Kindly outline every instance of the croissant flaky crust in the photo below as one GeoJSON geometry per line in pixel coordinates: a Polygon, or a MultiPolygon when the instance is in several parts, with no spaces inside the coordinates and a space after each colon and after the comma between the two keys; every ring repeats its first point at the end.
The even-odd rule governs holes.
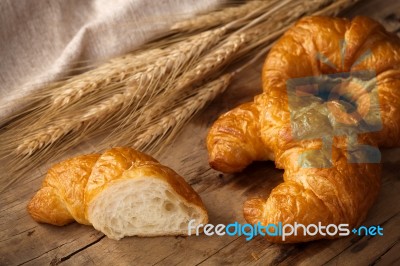
{"type": "MultiPolygon", "coordinates": [[[[352,20],[324,17],[306,17],[298,22],[280,38],[268,54],[262,71],[263,93],[255,97],[253,102],[244,104],[221,116],[210,129],[207,139],[210,166],[218,170],[231,173],[241,171],[254,160],[274,160],[277,167],[285,170],[282,183],[273,189],[268,199],[260,198],[247,200],[244,205],[244,216],[247,221],[254,224],[300,223],[304,225],[315,224],[349,224],[350,229],[358,225],[364,220],[378,193],[380,184],[380,153],[376,147],[389,147],[400,146],[400,41],[398,37],[389,33],[378,23],[366,17],[357,17],[352,20]]],[[[321,234],[305,236],[301,233],[286,238],[286,242],[299,242],[333,237],[321,234]]],[[[282,242],[282,238],[267,236],[271,241],[282,242]]]]}
{"type": "Polygon", "coordinates": [[[50,168],[43,182],[42,187],[31,200],[27,209],[35,221],[61,226],[76,221],[82,224],[92,225],[109,237],[115,239],[135,235],[142,236],[175,235],[188,234],[188,222],[193,219],[198,223],[207,223],[208,219],[207,213],[200,197],[184,179],[168,167],[162,165],[153,158],[145,154],[129,148],[118,147],[106,151],[102,154],[92,154],[75,157],[59,163],[50,168]]]}

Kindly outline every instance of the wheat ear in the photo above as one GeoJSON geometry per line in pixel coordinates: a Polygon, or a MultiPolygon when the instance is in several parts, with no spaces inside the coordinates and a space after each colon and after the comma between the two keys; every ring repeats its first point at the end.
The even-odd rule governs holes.
{"type": "Polygon", "coordinates": [[[73,77],[65,82],[59,87],[51,90],[51,99],[50,108],[55,109],[63,108],[77,102],[85,96],[94,92],[99,92],[103,88],[115,83],[120,83],[127,79],[141,67],[143,67],[145,63],[151,63],[151,58],[156,58],[163,55],[163,51],[160,49],[154,49],[141,53],[141,52],[129,54],[113,59],[94,69],[73,77]]]}
{"type": "Polygon", "coordinates": [[[151,94],[157,94],[160,92],[154,92],[160,82],[166,82],[166,76],[175,70],[175,74],[192,60],[196,60],[202,53],[212,47],[221,40],[225,32],[225,28],[218,29],[205,32],[176,44],[169,48],[171,52],[157,60],[154,65],[149,66],[146,70],[131,75],[123,92],[112,95],[111,97],[77,112],[70,113],[65,117],[58,117],[52,124],[48,124],[45,128],[41,127],[34,133],[23,137],[22,143],[18,145],[16,151],[18,154],[29,155],[45,146],[50,145],[69,133],[78,131],[83,127],[87,128],[95,124],[103,123],[107,119],[117,114],[119,110],[137,103],[145,96],[151,94]]]}
{"type": "MultiPolygon", "coordinates": [[[[241,49],[252,42],[257,40],[264,32],[264,25],[262,25],[238,34],[234,34],[230,36],[225,40],[223,44],[211,51],[197,62],[193,68],[183,74],[179,79],[175,85],[176,90],[182,90],[187,87],[202,79],[213,72],[217,71],[235,58],[241,49]]],[[[265,38],[265,42],[274,38],[265,38]]]]}

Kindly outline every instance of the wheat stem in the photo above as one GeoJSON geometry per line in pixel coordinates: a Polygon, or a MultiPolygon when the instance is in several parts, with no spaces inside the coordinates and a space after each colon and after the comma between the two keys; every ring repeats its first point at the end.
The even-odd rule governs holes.
{"type": "MultiPolygon", "coordinates": [[[[211,51],[197,62],[194,67],[183,74],[179,79],[175,85],[175,90],[179,91],[202,79],[211,73],[216,71],[220,69],[235,58],[241,49],[260,38],[264,33],[264,25],[260,25],[241,33],[235,34],[235,33],[230,36],[218,47],[211,51]]],[[[266,42],[274,38],[266,38],[265,40],[266,42]]]]}
{"type": "Polygon", "coordinates": [[[250,1],[246,3],[239,6],[232,7],[228,7],[221,10],[216,11],[206,14],[202,15],[174,24],[170,29],[180,32],[192,32],[200,30],[203,30],[227,24],[234,21],[240,20],[244,17],[249,18],[256,16],[279,1],[250,1]],[[253,16],[249,16],[250,13],[253,16]]]}
{"type": "MultiPolygon", "coordinates": [[[[125,139],[124,144],[127,145],[133,145],[134,148],[141,150],[150,150],[155,147],[150,145],[162,135],[164,139],[166,138],[165,134],[171,130],[177,131],[199,111],[208,103],[216,97],[224,92],[230,83],[233,74],[225,74],[217,79],[203,85],[193,96],[188,98],[179,106],[175,108],[170,112],[166,114],[161,118],[149,123],[144,132],[135,138],[131,139],[125,139]]],[[[166,146],[164,142],[163,146],[166,146]]]]}
{"type": "Polygon", "coordinates": [[[335,1],[330,5],[314,13],[316,14],[313,15],[336,16],[342,11],[352,6],[356,3],[362,0],[338,0],[336,1],[335,1]]]}

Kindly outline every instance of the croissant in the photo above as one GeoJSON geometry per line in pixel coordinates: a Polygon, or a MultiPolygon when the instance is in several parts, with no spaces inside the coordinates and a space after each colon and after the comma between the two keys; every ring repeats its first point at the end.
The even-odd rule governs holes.
{"type": "Polygon", "coordinates": [[[188,222],[194,218],[196,224],[207,223],[208,215],[200,197],[185,180],[169,168],[160,164],[152,157],[129,148],[118,147],[106,151],[102,154],[92,154],[75,157],[59,163],[49,169],[41,188],[31,200],[28,206],[28,211],[36,222],[47,223],[60,226],[76,221],[81,224],[92,225],[110,238],[119,240],[125,236],[188,235],[188,222]]]}
{"type": "MultiPolygon", "coordinates": [[[[350,230],[361,224],[377,197],[380,185],[380,155],[378,147],[394,147],[400,145],[400,41],[398,37],[389,33],[378,23],[368,17],[356,17],[352,20],[327,17],[305,17],[299,21],[282,36],[270,51],[265,61],[262,72],[263,92],[255,97],[253,102],[243,104],[221,116],[210,128],[207,138],[207,145],[210,166],[217,170],[229,173],[239,172],[255,160],[274,160],[277,168],[284,169],[283,182],[274,188],[267,199],[260,197],[247,200],[242,208],[246,222],[263,225],[299,223],[306,226],[320,223],[324,226],[331,224],[347,224],[350,230]]],[[[299,234],[282,238],[273,234],[265,236],[272,242],[299,242],[340,237],[321,233],[307,235],[301,227],[299,234]]]]}

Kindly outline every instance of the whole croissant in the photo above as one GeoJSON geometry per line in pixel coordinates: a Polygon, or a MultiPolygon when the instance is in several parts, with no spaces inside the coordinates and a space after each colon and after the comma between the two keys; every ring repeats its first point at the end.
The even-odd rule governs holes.
{"type": "Polygon", "coordinates": [[[92,225],[112,239],[119,239],[126,236],[188,235],[188,222],[194,218],[196,224],[207,223],[208,217],[206,210],[199,196],[184,179],[169,168],[160,164],[152,157],[129,148],[118,147],[105,151],[102,155],[94,154],[79,156],[59,163],[50,168],[41,188],[29,203],[28,210],[32,217],[37,221],[61,226],[76,221],[82,224],[92,225]]]}
{"type": "MultiPolygon", "coordinates": [[[[254,98],[254,102],[243,104],[221,116],[210,129],[207,139],[210,165],[219,171],[233,173],[241,171],[252,162],[258,160],[274,160],[277,168],[284,169],[284,182],[273,189],[268,199],[258,198],[247,200],[244,205],[244,217],[249,223],[274,224],[292,224],[296,222],[305,225],[349,224],[350,229],[361,224],[378,195],[380,184],[380,154],[377,147],[392,147],[400,145],[400,41],[398,37],[389,33],[378,23],[366,17],[357,17],[351,20],[326,17],[306,17],[298,22],[281,37],[268,54],[262,72],[263,92],[254,98]]],[[[298,242],[337,237],[325,234],[307,235],[302,232],[297,235],[287,236],[285,242],[298,242]]],[[[279,236],[267,236],[272,242],[284,242],[279,236]]]]}

